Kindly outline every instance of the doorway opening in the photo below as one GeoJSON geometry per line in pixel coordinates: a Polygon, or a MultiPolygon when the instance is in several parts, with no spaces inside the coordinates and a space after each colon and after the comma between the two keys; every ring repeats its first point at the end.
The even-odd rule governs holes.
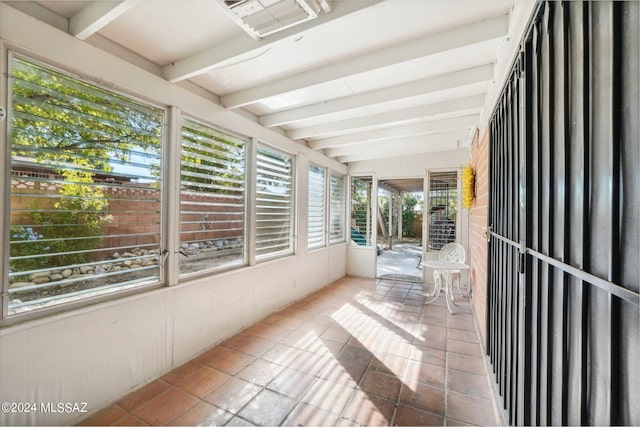
{"type": "Polygon", "coordinates": [[[419,283],[423,282],[423,273],[420,264],[422,258],[424,193],[423,189],[424,181],[423,177],[413,179],[395,179],[378,181],[376,224],[378,229],[377,236],[378,253],[376,267],[376,277],[383,279],[419,283]]]}

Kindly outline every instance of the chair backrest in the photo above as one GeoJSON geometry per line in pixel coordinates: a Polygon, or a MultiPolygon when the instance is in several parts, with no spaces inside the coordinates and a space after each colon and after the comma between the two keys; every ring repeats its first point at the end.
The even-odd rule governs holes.
{"type": "Polygon", "coordinates": [[[457,243],[449,243],[443,246],[439,254],[439,258],[440,260],[460,262],[460,263],[464,263],[466,259],[466,252],[463,246],[457,243]]]}

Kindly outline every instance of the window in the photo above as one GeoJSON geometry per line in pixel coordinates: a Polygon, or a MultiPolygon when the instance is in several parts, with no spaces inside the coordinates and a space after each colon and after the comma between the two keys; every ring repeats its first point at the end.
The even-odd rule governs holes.
{"type": "Polygon", "coordinates": [[[445,244],[456,241],[456,220],[458,195],[457,182],[457,172],[446,172],[430,173],[429,178],[429,242],[428,247],[432,250],[440,250],[445,244]]]}
{"type": "Polygon", "coordinates": [[[294,162],[292,156],[260,145],[257,150],[256,163],[256,258],[260,259],[273,256],[289,254],[293,252],[293,184],[294,162]]]}
{"type": "Polygon", "coordinates": [[[163,110],[112,92],[57,71],[13,56],[11,61],[10,160],[11,180],[8,291],[8,313],[13,314],[161,281],[161,158],[163,110]]]}
{"type": "Polygon", "coordinates": [[[331,171],[330,180],[330,222],[329,226],[330,242],[332,244],[340,243],[345,241],[345,176],[332,172],[331,171]]]}
{"type": "Polygon", "coordinates": [[[308,248],[311,249],[325,246],[325,220],[326,216],[325,203],[325,179],[326,171],[324,168],[314,165],[310,165],[309,170],[309,189],[308,212],[308,248]]]}
{"type": "Polygon", "coordinates": [[[372,177],[352,177],[351,182],[351,241],[359,246],[372,246],[372,225],[371,221],[372,215],[371,207],[372,181],[372,177]]]}
{"type": "Polygon", "coordinates": [[[180,239],[180,270],[182,274],[189,273],[215,268],[222,268],[245,263],[245,172],[246,144],[243,140],[190,120],[184,120],[182,125],[181,162],[180,239]]]}

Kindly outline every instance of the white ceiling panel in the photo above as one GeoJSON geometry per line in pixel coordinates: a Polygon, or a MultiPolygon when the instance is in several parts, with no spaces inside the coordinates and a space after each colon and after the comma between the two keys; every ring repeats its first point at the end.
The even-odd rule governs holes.
{"type": "Polygon", "coordinates": [[[446,74],[479,66],[493,63],[495,58],[495,51],[502,45],[503,41],[497,39],[477,44],[471,47],[463,48],[453,51],[448,51],[427,57],[419,58],[389,67],[379,68],[362,75],[350,76],[345,79],[349,86],[355,93],[359,93],[374,90],[382,85],[398,84],[413,81],[424,78],[446,74]]]}
{"type": "Polygon", "coordinates": [[[192,54],[219,42],[237,36],[244,36],[242,30],[221,14],[219,6],[211,0],[142,0],[135,8],[107,26],[100,32],[104,37],[157,64],[162,66],[192,54]]]}
{"type": "MultiPolygon", "coordinates": [[[[404,109],[418,107],[424,105],[440,103],[447,101],[479,95],[483,95],[486,92],[487,82],[479,83],[456,87],[454,88],[431,93],[424,95],[401,99],[381,104],[371,105],[368,108],[370,114],[379,114],[404,109]]],[[[478,102],[480,108],[484,102],[478,102]]],[[[477,98],[479,101],[485,98],[477,98]]]]}
{"type": "Polygon", "coordinates": [[[350,88],[346,85],[344,81],[333,81],[320,86],[309,87],[296,91],[273,97],[267,98],[259,102],[247,105],[245,109],[259,116],[277,113],[281,111],[289,111],[292,109],[325,102],[329,99],[338,99],[352,95],[350,88]]]}
{"type": "Polygon", "coordinates": [[[332,0],[330,13],[320,13],[318,17],[262,38],[253,38],[237,24],[219,0],[118,0],[72,1],[41,0],[6,3],[44,22],[157,74],[174,83],[184,82],[197,93],[209,92],[224,107],[249,112],[265,127],[278,128],[290,138],[343,162],[458,148],[469,144],[480,113],[486,106],[489,90],[496,85],[497,68],[503,69],[505,46],[510,34],[512,8],[522,0],[332,0]]]}

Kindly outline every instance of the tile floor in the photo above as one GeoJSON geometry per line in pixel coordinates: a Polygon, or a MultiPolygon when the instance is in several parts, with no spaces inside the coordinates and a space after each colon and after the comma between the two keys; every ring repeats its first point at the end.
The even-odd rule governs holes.
{"type": "Polygon", "coordinates": [[[425,292],[420,284],[345,277],[223,342],[214,348],[128,395],[84,421],[81,425],[287,425],[304,426],[405,425],[496,425],[486,373],[468,300],[461,300],[454,316],[446,311],[443,294],[432,304],[424,306],[425,292]]]}

